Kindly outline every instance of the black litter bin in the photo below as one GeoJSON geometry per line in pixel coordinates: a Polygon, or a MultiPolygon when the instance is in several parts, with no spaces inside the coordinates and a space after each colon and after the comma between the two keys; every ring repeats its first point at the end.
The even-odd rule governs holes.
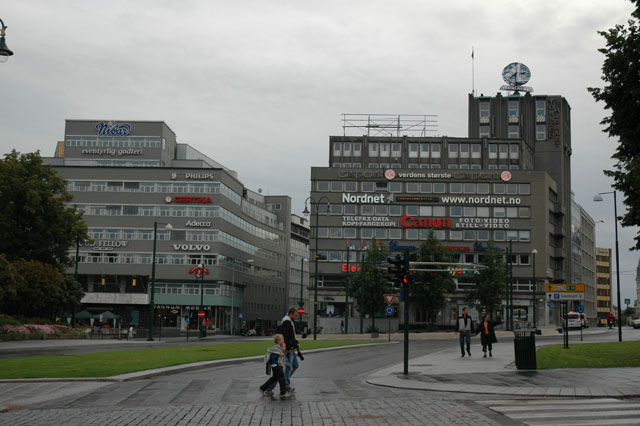
{"type": "Polygon", "coordinates": [[[536,353],[535,338],[536,330],[528,330],[523,329],[519,330],[514,330],[514,341],[515,363],[518,370],[535,370],[537,366],[536,357],[536,353]]]}

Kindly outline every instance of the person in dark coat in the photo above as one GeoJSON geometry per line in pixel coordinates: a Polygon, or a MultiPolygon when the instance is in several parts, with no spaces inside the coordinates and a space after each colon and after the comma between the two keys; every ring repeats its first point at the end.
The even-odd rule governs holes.
{"type": "Polygon", "coordinates": [[[489,351],[489,356],[492,357],[492,347],[493,343],[497,343],[497,339],[495,334],[494,327],[502,324],[502,321],[499,319],[495,321],[491,320],[488,315],[484,315],[476,330],[476,334],[480,334],[481,338],[481,343],[483,348],[484,356],[482,357],[487,358],[487,348],[489,351]]]}

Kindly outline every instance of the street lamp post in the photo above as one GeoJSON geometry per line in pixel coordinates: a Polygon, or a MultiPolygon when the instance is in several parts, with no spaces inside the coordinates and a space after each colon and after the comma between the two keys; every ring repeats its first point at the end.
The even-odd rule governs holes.
{"type": "Polygon", "coordinates": [[[3,21],[0,18],[0,63],[3,63],[7,61],[9,57],[13,55],[13,53],[7,46],[6,42],[5,37],[7,26],[5,26],[3,21]]]}
{"type": "MultiPolygon", "coordinates": [[[[204,264],[199,264],[201,281],[200,290],[201,299],[200,302],[200,307],[199,311],[204,311],[204,302],[203,298],[204,294],[204,264]]],[[[204,324],[204,318],[200,318],[200,315],[198,315],[199,321],[199,338],[203,338],[206,337],[206,330],[204,324]]]]}
{"type": "Polygon", "coordinates": [[[617,290],[617,300],[618,308],[617,306],[618,316],[618,336],[619,342],[622,342],[622,323],[621,306],[620,283],[619,260],[619,251],[618,228],[617,205],[617,193],[614,189],[614,191],[604,192],[599,193],[594,196],[593,201],[598,202],[603,201],[602,195],[607,194],[613,194],[614,200],[614,208],[615,230],[616,261],[616,268],[617,290]]]}
{"type": "MultiPolygon", "coordinates": [[[[150,288],[149,317],[149,326],[148,341],[153,341],[153,326],[155,318],[154,309],[155,278],[156,253],[157,231],[157,226],[159,222],[154,221],[153,236],[152,268],[151,284],[150,288]]],[[[167,223],[165,225],[165,229],[172,230],[171,224],[167,223]]]]}
{"type": "MultiPolygon", "coordinates": [[[[301,271],[300,288],[300,292],[299,307],[303,309],[304,303],[303,296],[303,292],[304,270],[304,263],[307,259],[303,257],[301,259],[301,271]]],[[[301,334],[302,332],[302,314],[299,314],[299,330],[301,334]]]]}
{"type": "Polygon", "coordinates": [[[318,230],[318,206],[325,200],[328,209],[330,205],[330,201],[327,197],[323,196],[316,202],[312,197],[308,197],[305,201],[305,208],[303,213],[306,217],[310,213],[307,207],[307,201],[310,201],[312,207],[315,203],[315,243],[316,241],[315,248],[314,259],[315,263],[314,288],[314,340],[317,340],[317,321],[318,299],[318,230]]]}
{"type": "Polygon", "coordinates": [[[536,309],[537,305],[537,289],[536,266],[536,258],[537,250],[534,248],[532,251],[532,262],[533,292],[533,329],[537,329],[536,309]]]}

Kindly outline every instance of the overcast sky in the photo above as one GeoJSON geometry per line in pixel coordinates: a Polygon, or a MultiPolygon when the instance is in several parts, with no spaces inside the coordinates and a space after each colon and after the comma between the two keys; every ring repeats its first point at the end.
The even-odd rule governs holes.
{"type": "MultiPolygon", "coordinates": [[[[603,39],[596,32],[627,21],[634,6],[628,0],[446,1],[276,1],[103,1],[1,0],[0,17],[8,27],[6,41],[16,55],[0,66],[0,152],[40,150],[43,156],[53,156],[56,141],[64,137],[64,119],[164,120],[177,135],[179,142],[190,144],[224,165],[237,171],[242,182],[254,191],[261,187],[264,194],[287,194],[293,198],[293,213],[300,213],[309,190],[310,167],[328,165],[328,136],[342,134],[341,113],[437,114],[439,135],[467,137],[467,97],[472,87],[471,48],[475,48],[475,85],[478,94],[495,95],[503,83],[500,72],[509,62],[523,62],[531,69],[534,94],[564,95],[572,107],[572,178],[575,198],[597,222],[597,246],[614,247],[613,199],[606,195],[604,204],[591,201],[595,192],[611,191],[611,180],[600,171],[611,167],[616,142],[603,134],[599,122],[606,114],[601,104],[596,104],[585,88],[600,85],[603,39]]],[[[636,299],[635,280],[638,252],[629,252],[636,228],[620,230],[620,266],[623,298],[636,299]]],[[[618,210],[625,208],[620,193],[618,210]]]]}

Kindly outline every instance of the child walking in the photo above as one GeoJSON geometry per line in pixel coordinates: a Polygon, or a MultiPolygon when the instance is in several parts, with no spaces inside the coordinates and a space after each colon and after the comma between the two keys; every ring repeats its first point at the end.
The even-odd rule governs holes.
{"type": "Polygon", "coordinates": [[[291,397],[291,393],[286,391],[286,383],[284,373],[284,368],[288,368],[287,364],[286,364],[284,352],[286,348],[283,334],[275,334],[274,339],[275,344],[272,347],[268,348],[265,357],[265,363],[271,367],[272,375],[260,388],[261,393],[266,396],[271,396],[272,392],[267,390],[271,384],[278,382],[280,389],[280,398],[285,399],[291,397]]]}

